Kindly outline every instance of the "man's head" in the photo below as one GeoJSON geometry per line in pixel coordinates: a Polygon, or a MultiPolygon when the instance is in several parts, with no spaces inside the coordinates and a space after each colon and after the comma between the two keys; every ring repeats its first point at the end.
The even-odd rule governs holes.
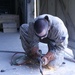
{"type": "Polygon", "coordinates": [[[50,28],[49,25],[49,21],[48,16],[43,17],[45,18],[41,18],[35,21],[34,26],[34,28],[36,35],[42,38],[43,38],[47,37],[49,28],[50,28]]]}

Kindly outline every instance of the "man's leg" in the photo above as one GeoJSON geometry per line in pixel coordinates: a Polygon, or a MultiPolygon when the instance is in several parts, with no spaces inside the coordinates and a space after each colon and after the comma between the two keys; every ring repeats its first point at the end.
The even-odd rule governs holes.
{"type": "Polygon", "coordinates": [[[28,52],[30,47],[29,48],[29,44],[28,39],[29,41],[28,33],[28,29],[29,25],[27,24],[23,24],[20,28],[20,37],[23,49],[26,51],[24,52],[28,52]]]}
{"type": "Polygon", "coordinates": [[[58,52],[54,52],[55,56],[55,59],[48,64],[48,66],[56,68],[60,67],[64,61],[64,52],[62,51],[58,52]]]}

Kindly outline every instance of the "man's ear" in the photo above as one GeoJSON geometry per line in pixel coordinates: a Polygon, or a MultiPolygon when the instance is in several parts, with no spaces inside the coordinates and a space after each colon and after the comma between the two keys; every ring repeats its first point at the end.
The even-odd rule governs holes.
{"type": "Polygon", "coordinates": [[[49,23],[49,19],[48,16],[45,16],[44,19],[46,19],[49,23]]]}

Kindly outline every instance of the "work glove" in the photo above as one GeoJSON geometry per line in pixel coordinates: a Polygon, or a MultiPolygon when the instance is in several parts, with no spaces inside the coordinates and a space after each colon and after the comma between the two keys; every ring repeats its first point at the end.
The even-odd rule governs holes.
{"type": "Polygon", "coordinates": [[[44,62],[43,65],[44,67],[46,65],[51,61],[55,59],[54,54],[52,52],[48,52],[47,54],[42,57],[42,61],[44,62]]]}
{"type": "Polygon", "coordinates": [[[40,56],[41,50],[38,49],[40,48],[35,47],[31,48],[32,49],[28,52],[28,56],[32,58],[36,58],[40,56]]]}

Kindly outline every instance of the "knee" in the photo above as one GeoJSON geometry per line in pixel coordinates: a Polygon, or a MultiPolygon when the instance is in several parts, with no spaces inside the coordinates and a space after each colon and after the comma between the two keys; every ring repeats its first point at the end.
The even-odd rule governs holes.
{"type": "Polygon", "coordinates": [[[28,24],[22,24],[20,28],[26,29],[28,26],[28,24]]]}
{"type": "Polygon", "coordinates": [[[62,52],[58,53],[55,53],[55,59],[48,64],[49,65],[54,67],[61,66],[64,61],[64,53],[62,52]]]}

